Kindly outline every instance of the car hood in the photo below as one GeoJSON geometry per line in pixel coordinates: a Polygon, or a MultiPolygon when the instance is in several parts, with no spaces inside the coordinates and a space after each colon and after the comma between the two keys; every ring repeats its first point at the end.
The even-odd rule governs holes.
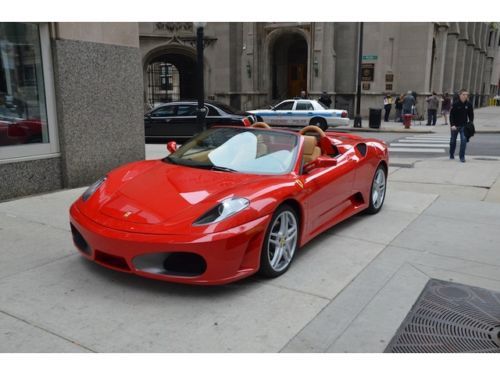
{"type": "Polygon", "coordinates": [[[100,213],[113,218],[126,221],[130,223],[157,225],[167,222],[172,223],[178,222],[183,219],[193,220],[200,216],[223,199],[234,195],[234,192],[245,192],[244,187],[250,183],[255,183],[260,180],[264,180],[265,176],[260,176],[223,172],[173,165],[162,162],[158,162],[156,166],[123,183],[112,193],[102,199],[99,209],[100,213]]]}

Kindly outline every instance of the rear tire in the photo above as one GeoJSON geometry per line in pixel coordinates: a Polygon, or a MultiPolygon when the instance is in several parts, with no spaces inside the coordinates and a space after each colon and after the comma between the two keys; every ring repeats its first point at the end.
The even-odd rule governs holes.
{"type": "Polygon", "coordinates": [[[379,165],[376,170],[372,182],[370,192],[370,203],[368,207],[365,212],[369,214],[375,214],[379,212],[382,207],[385,200],[386,187],[387,181],[387,175],[386,170],[383,165],[379,165]]]}
{"type": "Polygon", "coordinates": [[[328,126],[326,122],[323,118],[314,118],[310,121],[310,125],[314,125],[319,127],[321,130],[326,131],[328,128],[328,126]]]}
{"type": "Polygon", "coordinates": [[[284,204],[275,211],[266,232],[263,246],[261,252],[259,273],[268,278],[274,278],[279,276],[286,272],[291,264],[298,246],[299,228],[299,221],[296,212],[291,206],[284,204]]]}

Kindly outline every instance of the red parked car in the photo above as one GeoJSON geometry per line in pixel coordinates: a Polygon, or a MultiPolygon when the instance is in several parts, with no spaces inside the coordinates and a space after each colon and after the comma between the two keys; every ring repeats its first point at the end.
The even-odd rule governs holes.
{"type": "Polygon", "coordinates": [[[114,170],[89,187],[70,209],[71,228],[74,242],[83,256],[106,267],[155,279],[192,284],[224,284],[249,276],[259,271],[267,277],[277,277],[288,270],[298,250],[317,235],[339,222],[360,212],[377,213],[384,203],[388,165],[388,148],[382,141],[341,133],[325,133],[316,126],[307,126],[298,133],[283,130],[267,129],[262,122],[250,127],[216,127],[201,133],[178,149],[170,142],[169,149],[172,153],[164,159],[134,162],[114,170]]]}
{"type": "Polygon", "coordinates": [[[42,142],[42,125],[40,119],[21,119],[0,117],[0,146],[16,145],[21,144],[42,142]]]}

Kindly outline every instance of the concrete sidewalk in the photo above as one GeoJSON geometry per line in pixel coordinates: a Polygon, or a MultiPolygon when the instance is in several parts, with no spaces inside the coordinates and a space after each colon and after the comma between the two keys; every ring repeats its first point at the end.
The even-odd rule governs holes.
{"type": "MultiPolygon", "coordinates": [[[[333,128],[331,130],[349,131],[358,132],[386,132],[409,133],[449,133],[449,126],[444,125],[444,120],[442,116],[438,116],[438,118],[436,126],[426,126],[426,119],[421,121],[413,121],[411,126],[409,129],[405,129],[402,123],[392,121],[386,122],[382,122],[380,128],[370,128],[369,125],[368,119],[362,119],[362,128],[353,128],[354,120],[350,119],[350,125],[333,128]]],[[[500,106],[492,106],[476,109],[474,111],[475,118],[474,120],[475,128],[477,133],[500,133],[500,106]]]]}
{"type": "MultiPolygon", "coordinates": [[[[329,230],[300,250],[290,271],[278,279],[270,280],[254,277],[228,286],[205,288],[162,283],[108,270],[84,260],[73,247],[68,222],[68,207],[86,188],[68,190],[0,203],[0,352],[383,352],[430,277],[500,291],[500,255],[498,251],[500,216],[500,161],[470,157],[465,164],[443,158],[411,161],[411,168],[390,168],[387,199],[383,210],[375,216],[359,215],[329,230]]],[[[475,128],[479,131],[495,132],[499,131],[500,107],[488,107],[476,111],[475,128]]],[[[427,127],[423,124],[409,131],[449,133],[448,126],[427,127]]],[[[151,145],[147,159],[163,157],[166,153],[164,145],[151,145]]],[[[383,123],[382,131],[398,131],[399,123],[383,123]]]]}
{"type": "Polygon", "coordinates": [[[234,284],[218,287],[194,287],[149,280],[105,269],[83,259],[72,244],[68,221],[68,206],[83,192],[84,188],[62,191],[0,203],[0,352],[383,352],[430,277],[500,291],[500,254],[498,250],[500,219],[500,162],[471,159],[465,164],[444,159],[433,159],[415,163],[413,168],[391,168],[385,206],[378,215],[358,215],[331,229],[300,250],[290,270],[280,278],[269,280],[256,276],[234,284]]]}

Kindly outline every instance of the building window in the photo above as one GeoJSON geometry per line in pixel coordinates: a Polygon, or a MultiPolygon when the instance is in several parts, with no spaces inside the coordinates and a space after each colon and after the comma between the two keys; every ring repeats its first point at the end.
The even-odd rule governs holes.
{"type": "Polygon", "coordinates": [[[52,77],[50,57],[50,44],[47,24],[25,23],[0,23],[0,162],[5,159],[29,157],[58,153],[56,132],[52,77]]]}

